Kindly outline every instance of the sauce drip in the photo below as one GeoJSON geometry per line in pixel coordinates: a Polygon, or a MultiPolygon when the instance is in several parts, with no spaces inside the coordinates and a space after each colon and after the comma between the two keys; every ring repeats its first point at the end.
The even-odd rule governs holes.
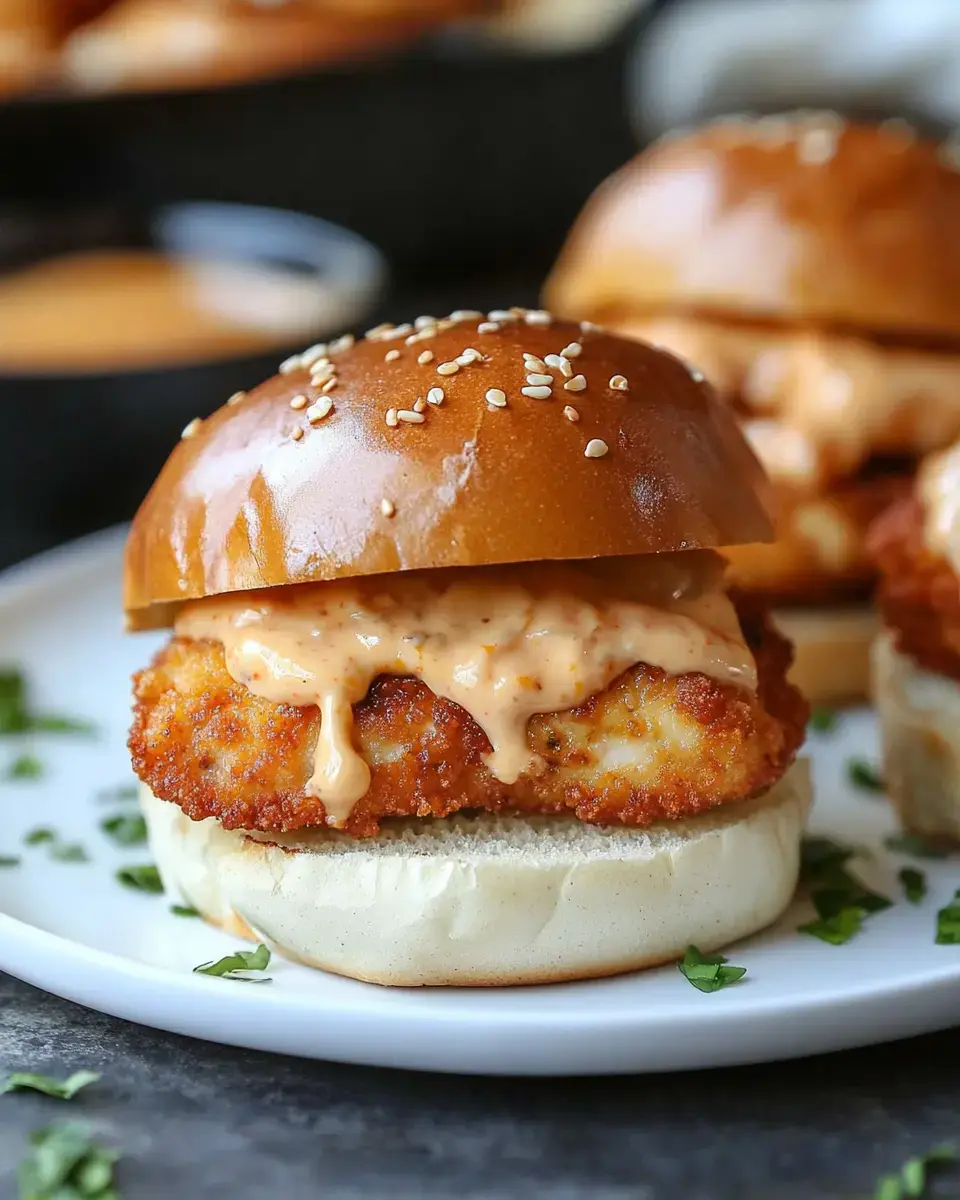
{"type": "MultiPolygon", "coordinates": [[[[309,790],[323,801],[329,825],[342,826],[370,784],[369,768],[354,748],[352,710],[379,675],[417,676],[435,693],[461,705],[485,732],[492,746],[488,767],[505,784],[542,766],[527,744],[526,727],[533,714],[569,710],[605,688],[625,669],[641,661],[674,674],[701,672],[726,683],[756,687],[755,665],[731,604],[719,590],[700,591],[696,574],[669,574],[668,599],[655,595],[664,588],[625,571],[626,584],[611,587],[610,570],[536,564],[521,567],[415,572],[215,597],[186,605],[175,624],[178,635],[222,642],[229,674],[257,695],[277,703],[320,707],[321,724],[309,790]],[[660,601],[656,606],[627,596],[632,591],[660,601]]],[[[664,558],[702,558],[713,562],[715,556],[692,554],[664,558]]]]}

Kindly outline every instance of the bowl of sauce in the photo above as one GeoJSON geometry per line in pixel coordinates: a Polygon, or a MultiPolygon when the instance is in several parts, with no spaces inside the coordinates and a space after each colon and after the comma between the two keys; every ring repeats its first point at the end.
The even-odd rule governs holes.
{"type": "Polygon", "coordinates": [[[382,295],[387,272],[381,254],[360,236],[320,219],[282,210],[218,203],[183,203],[140,214],[97,212],[55,217],[31,216],[0,219],[0,562],[9,562],[40,547],[130,517],[187,421],[211,413],[233,393],[259,384],[292,352],[363,323],[382,295]]]}

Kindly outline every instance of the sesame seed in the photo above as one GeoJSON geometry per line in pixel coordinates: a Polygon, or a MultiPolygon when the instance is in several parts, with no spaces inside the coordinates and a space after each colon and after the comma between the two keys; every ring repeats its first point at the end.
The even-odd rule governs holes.
{"type": "Polygon", "coordinates": [[[407,346],[412,346],[417,344],[434,336],[437,331],[435,328],[429,328],[413,334],[405,338],[404,343],[407,346]]]}
{"type": "Polygon", "coordinates": [[[578,375],[566,381],[563,386],[565,390],[572,392],[579,392],[584,390],[587,386],[587,382],[585,378],[582,374],[578,375]]]}
{"type": "Polygon", "coordinates": [[[413,406],[413,411],[421,413],[425,410],[427,401],[422,397],[418,397],[413,406]]]}
{"type": "Polygon", "coordinates": [[[324,357],[311,364],[310,369],[311,375],[315,375],[334,372],[335,368],[331,360],[328,357],[324,357]]]}
{"type": "Polygon", "coordinates": [[[501,326],[496,322],[492,321],[483,321],[478,326],[478,333],[483,334],[498,332],[501,326]]]}
{"type": "Polygon", "coordinates": [[[543,373],[531,373],[526,376],[527,383],[534,386],[543,385],[552,386],[553,382],[553,376],[543,373]]]}
{"type": "Polygon", "coordinates": [[[405,423],[413,423],[417,424],[424,423],[426,417],[422,413],[412,410],[399,410],[397,413],[398,420],[405,423]]]}
{"type": "Polygon", "coordinates": [[[838,143],[838,131],[833,128],[820,127],[805,130],[798,141],[797,154],[799,161],[808,165],[819,165],[829,162],[836,154],[838,143]]]}
{"type": "Polygon", "coordinates": [[[326,418],[333,408],[333,402],[329,397],[325,396],[317,399],[313,405],[307,410],[306,415],[307,419],[313,424],[318,423],[326,418]]]}
{"type": "Polygon", "coordinates": [[[230,396],[226,402],[227,406],[234,406],[242,402],[246,398],[247,394],[245,391],[237,391],[230,396]]]}
{"type": "Polygon", "coordinates": [[[391,408],[386,411],[385,420],[387,425],[392,428],[397,426],[398,422],[398,414],[396,408],[391,408]]]}
{"type": "Polygon", "coordinates": [[[575,423],[579,421],[580,417],[579,411],[572,406],[568,405],[563,408],[563,414],[566,418],[568,420],[575,423]]]}
{"type": "Polygon", "coordinates": [[[337,378],[330,378],[322,385],[321,390],[324,393],[330,393],[337,385],[337,378]]]}
{"type": "Polygon", "coordinates": [[[495,388],[491,388],[486,392],[485,397],[487,403],[495,407],[502,408],[507,406],[507,399],[503,390],[495,388]]]}
{"type": "Polygon", "coordinates": [[[552,322],[552,317],[549,312],[542,310],[530,310],[523,314],[525,323],[534,326],[549,326],[552,322]]]}
{"type": "Polygon", "coordinates": [[[393,324],[390,322],[384,322],[366,331],[365,338],[369,340],[375,340],[381,337],[386,333],[393,329],[393,324]]]}
{"type": "Polygon", "coordinates": [[[555,354],[549,354],[545,357],[544,361],[547,366],[556,369],[562,369],[563,364],[566,360],[562,356],[555,354]]]}
{"type": "Polygon", "coordinates": [[[290,408],[296,411],[304,409],[308,403],[308,398],[302,394],[298,394],[291,399],[289,403],[290,408]]]}
{"type": "Polygon", "coordinates": [[[580,323],[580,328],[583,333],[596,332],[603,332],[603,327],[591,321],[585,320],[580,323]]]}
{"type": "Polygon", "coordinates": [[[698,369],[692,366],[688,366],[688,369],[690,376],[695,383],[703,383],[705,379],[704,374],[698,369]]]}
{"type": "Polygon", "coordinates": [[[382,498],[380,505],[380,509],[384,517],[390,518],[394,516],[396,511],[396,507],[392,501],[386,498],[382,498]]]}
{"type": "Polygon", "coordinates": [[[552,389],[547,386],[531,386],[521,388],[521,393],[529,397],[537,399],[549,399],[552,395],[552,389]]]}
{"type": "Polygon", "coordinates": [[[489,322],[511,322],[517,320],[517,316],[513,312],[506,310],[492,310],[487,314],[489,322]]]}
{"type": "Polygon", "coordinates": [[[439,406],[443,403],[445,396],[444,390],[438,387],[434,387],[428,391],[426,399],[428,403],[435,406],[439,406]]]}
{"type": "Polygon", "coordinates": [[[392,349],[386,353],[384,361],[387,362],[393,362],[400,358],[401,352],[397,349],[392,349]]]}
{"type": "Polygon", "coordinates": [[[609,381],[609,385],[611,389],[621,391],[627,391],[629,387],[627,379],[622,375],[613,375],[609,381]]]}
{"type": "Polygon", "coordinates": [[[429,350],[422,351],[417,360],[419,365],[426,365],[433,361],[434,357],[435,357],[433,352],[429,350]]]}
{"type": "Polygon", "coordinates": [[[298,441],[302,439],[304,435],[304,430],[300,427],[296,427],[292,432],[291,436],[294,441],[298,441]]]}
{"type": "Polygon", "coordinates": [[[195,436],[201,427],[203,423],[202,419],[198,417],[190,421],[184,428],[181,435],[182,439],[189,439],[195,436]]]}
{"type": "Polygon", "coordinates": [[[284,375],[292,373],[302,368],[303,365],[300,354],[293,354],[282,362],[279,367],[279,373],[284,375]]]}
{"type": "Polygon", "coordinates": [[[416,318],[414,322],[414,326],[418,331],[435,326],[437,320],[433,316],[427,315],[421,315],[416,318]]]}
{"type": "Polygon", "coordinates": [[[355,343],[354,335],[346,334],[329,344],[328,351],[329,355],[335,355],[346,351],[353,347],[355,343]]]}
{"type": "Polygon", "coordinates": [[[544,374],[547,374],[547,366],[542,360],[535,356],[528,354],[524,354],[524,367],[526,371],[544,374]]]}
{"type": "Polygon", "coordinates": [[[467,366],[482,359],[482,355],[475,348],[469,347],[463,350],[456,360],[461,366],[467,366]]]}
{"type": "Polygon", "coordinates": [[[455,361],[448,361],[440,364],[437,368],[437,373],[442,376],[449,376],[458,372],[460,368],[460,364],[455,361]]]}
{"type": "Polygon", "coordinates": [[[301,361],[305,367],[310,368],[319,360],[327,358],[328,351],[328,347],[326,343],[317,343],[306,350],[300,355],[301,361]]]}
{"type": "Polygon", "coordinates": [[[395,327],[389,335],[387,340],[391,340],[396,338],[403,337],[413,334],[414,330],[414,326],[408,322],[395,327]]]}
{"type": "Polygon", "coordinates": [[[582,352],[582,345],[577,342],[572,342],[561,351],[561,356],[567,359],[577,358],[582,352]]]}
{"type": "Polygon", "coordinates": [[[573,375],[573,367],[571,362],[569,359],[563,358],[560,368],[561,374],[567,378],[571,378],[573,375]]]}
{"type": "Polygon", "coordinates": [[[450,314],[450,320],[456,323],[477,319],[482,319],[483,313],[473,310],[457,310],[450,314]]]}
{"type": "Polygon", "coordinates": [[[454,327],[457,323],[449,318],[444,318],[437,321],[436,328],[435,326],[436,331],[441,332],[454,327]]]}
{"type": "Polygon", "coordinates": [[[588,458],[599,458],[605,456],[608,452],[609,448],[606,442],[601,439],[590,439],[584,450],[584,456],[588,458]]]}

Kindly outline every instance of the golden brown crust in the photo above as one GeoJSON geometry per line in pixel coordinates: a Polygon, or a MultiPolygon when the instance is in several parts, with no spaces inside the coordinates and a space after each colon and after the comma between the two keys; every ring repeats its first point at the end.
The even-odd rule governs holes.
{"type": "Polygon", "coordinates": [[[531,324],[521,317],[480,331],[486,320],[472,315],[408,347],[404,336],[370,338],[333,355],[336,380],[326,395],[303,368],[272,378],[237,404],[221,409],[175,449],[133,522],[125,558],[125,608],[138,628],[169,622],[170,608],[183,600],[255,588],[420,568],[595,557],[714,547],[768,539],[771,528],[758,493],[765,489],[762,472],[726,407],[675,358],[649,346],[567,323],[531,324]],[[570,369],[587,381],[583,390],[564,390],[565,377],[557,367],[550,398],[529,397],[524,353],[551,357],[575,343],[582,346],[570,369]],[[437,371],[469,348],[484,356],[448,374],[437,371]],[[390,408],[423,416],[423,423],[385,422],[390,408]],[[316,399],[334,401],[330,415],[310,421],[316,399]],[[485,397],[494,388],[504,392],[507,407],[492,407],[485,397]],[[431,388],[444,391],[442,405],[423,404],[431,388]],[[602,457],[584,456],[591,441],[609,447],[602,457]],[[616,376],[626,379],[629,391],[610,386],[616,376]],[[575,407],[579,420],[565,418],[564,406],[575,407]]]}
{"type": "Polygon", "coordinates": [[[873,525],[867,545],[880,573],[877,601],[884,625],[893,632],[897,649],[928,670],[960,680],[960,580],[947,562],[927,549],[924,540],[924,513],[918,498],[910,497],[894,505],[873,525]]]}
{"type": "MultiPolygon", "coordinates": [[[[355,836],[373,836],[385,816],[445,817],[462,809],[574,814],[583,821],[641,826],[690,815],[764,791],[783,775],[802,741],[808,708],[785,678],[790,659],[790,646],[759,619],[746,626],[758,664],[760,683],[757,695],[694,673],[674,678],[642,664],[627,671],[600,695],[568,713],[534,717],[528,728],[528,741],[548,764],[541,775],[504,786],[484,765],[491,743],[469,714],[412,678],[381,677],[354,711],[357,744],[372,771],[371,787],[352,812],[344,831],[355,836]],[[624,758],[622,748],[633,739],[642,752],[624,758]],[[613,749],[617,766],[606,766],[603,757],[613,749]]],[[[228,675],[220,644],[174,639],[136,679],[134,722],[129,741],[135,771],[159,798],[176,802],[193,820],[216,816],[226,828],[286,831],[324,825],[326,813],[320,800],[305,793],[319,722],[318,710],[273,704],[254,695],[228,675]]]]}
{"type": "Polygon", "coordinates": [[[752,545],[725,549],[724,554],[729,563],[727,585],[737,594],[761,597],[765,604],[800,605],[828,604],[867,597],[877,573],[866,547],[867,531],[874,520],[892,504],[908,495],[913,481],[902,469],[867,473],[839,484],[822,496],[799,495],[783,487],[775,495],[779,503],[776,541],[769,545],[752,545]]]}
{"type": "Polygon", "coordinates": [[[679,310],[844,326],[869,331],[911,332],[956,338],[960,333],[960,175],[947,152],[896,127],[847,123],[829,114],[721,121],[693,133],[657,143],[600,186],[577,221],[545,291],[546,300],[559,314],[604,321],[608,316],[679,310]]]}

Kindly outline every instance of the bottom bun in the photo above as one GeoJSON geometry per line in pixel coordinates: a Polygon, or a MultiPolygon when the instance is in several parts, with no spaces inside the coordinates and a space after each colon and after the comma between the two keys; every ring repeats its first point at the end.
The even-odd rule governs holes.
{"type": "Polygon", "coordinates": [[[156,860],[167,888],[220,927],[263,941],[280,954],[310,966],[365,981],[398,986],[437,985],[488,986],[551,982],[616,974],[677,959],[692,942],[706,952],[723,946],[773,923],[789,903],[797,882],[800,839],[810,799],[809,767],[801,761],[765,796],[692,819],[639,830],[601,828],[567,818],[495,816],[397,823],[374,839],[356,840],[329,830],[269,837],[224,830],[213,818],[193,823],[175,804],[161,801],[145,789],[142,798],[156,860]]]}
{"type": "Polygon", "coordinates": [[[922,835],[960,840],[960,685],[955,680],[923,669],[910,658],[897,651],[893,635],[885,630],[876,640],[873,651],[873,691],[881,726],[885,786],[905,829],[922,835]]]}
{"type": "Polygon", "coordinates": [[[870,688],[870,648],[879,628],[875,611],[865,606],[820,609],[783,609],[773,612],[775,625],[794,645],[795,659],[788,678],[813,704],[846,704],[862,702],[868,697],[870,688]]]}

